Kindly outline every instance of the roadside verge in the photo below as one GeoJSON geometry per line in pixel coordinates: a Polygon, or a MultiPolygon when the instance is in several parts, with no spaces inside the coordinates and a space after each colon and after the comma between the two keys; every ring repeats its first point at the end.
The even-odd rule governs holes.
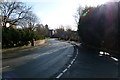
{"type": "Polygon", "coordinates": [[[44,40],[39,40],[34,42],[35,44],[35,46],[31,46],[31,45],[19,47],[6,49],[2,49],[2,59],[5,59],[18,57],[26,55],[28,55],[21,52],[24,51],[26,51],[38,48],[38,47],[42,47],[46,45],[47,45],[47,39],[44,40]],[[17,53],[20,52],[22,53],[17,53]]]}

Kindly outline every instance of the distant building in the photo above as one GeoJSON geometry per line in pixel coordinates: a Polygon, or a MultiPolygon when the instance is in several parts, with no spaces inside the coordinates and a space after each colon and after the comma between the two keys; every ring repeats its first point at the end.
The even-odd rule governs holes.
{"type": "Polygon", "coordinates": [[[49,30],[48,31],[49,37],[53,37],[53,36],[55,32],[55,30],[51,29],[49,30]]]}

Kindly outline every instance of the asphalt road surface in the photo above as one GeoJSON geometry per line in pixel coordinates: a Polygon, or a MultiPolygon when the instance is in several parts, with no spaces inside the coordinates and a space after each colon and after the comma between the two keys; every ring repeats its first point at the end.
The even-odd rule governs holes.
{"type": "Polygon", "coordinates": [[[93,78],[109,78],[108,80],[110,79],[115,80],[117,79],[118,80],[118,77],[120,80],[119,72],[120,66],[119,68],[118,60],[115,56],[113,59],[112,55],[108,54],[109,53],[104,54],[100,54],[100,52],[96,50],[88,48],[85,48],[81,46],[78,46],[76,50],[76,52],[78,48],[78,54],[76,59],[72,66],[65,72],[67,73],[62,74],[64,75],[60,77],[63,78],[90,78],[88,79],[93,78]]]}
{"type": "Polygon", "coordinates": [[[78,46],[71,45],[70,43],[53,39],[49,39],[48,41],[48,45],[44,47],[30,50],[26,51],[22,51],[25,53],[30,53],[29,55],[18,57],[19,58],[7,59],[3,60],[3,77],[6,78],[118,78],[119,76],[119,67],[118,60],[115,60],[117,59],[111,57],[111,55],[107,53],[106,55],[104,54],[99,54],[101,53],[97,51],[92,49],[83,47],[79,44],[76,45],[78,46]]]}
{"type": "Polygon", "coordinates": [[[68,63],[70,59],[73,55],[74,49],[73,45],[70,45],[72,44],[66,42],[60,41],[53,39],[49,39],[48,41],[48,45],[44,47],[30,50],[26,51],[21,51],[24,53],[29,53],[29,55],[19,57],[11,59],[4,59],[3,62],[3,68],[2,66],[3,73],[2,77],[5,78],[49,78],[58,72],[68,63]]]}

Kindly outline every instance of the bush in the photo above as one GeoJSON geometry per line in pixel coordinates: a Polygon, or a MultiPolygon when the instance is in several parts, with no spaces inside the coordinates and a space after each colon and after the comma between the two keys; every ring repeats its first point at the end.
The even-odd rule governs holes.
{"type": "Polygon", "coordinates": [[[37,40],[45,39],[45,37],[41,35],[35,35],[34,39],[37,40]]]}
{"type": "Polygon", "coordinates": [[[7,48],[20,46],[27,45],[31,42],[29,41],[32,41],[35,37],[36,40],[40,39],[44,39],[43,38],[42,36],[38,36],[34,34],[34,32],[26,28],[27,29],[20,29],[6,28],[3,27],[2,32],[2,48],[7,48]]]}

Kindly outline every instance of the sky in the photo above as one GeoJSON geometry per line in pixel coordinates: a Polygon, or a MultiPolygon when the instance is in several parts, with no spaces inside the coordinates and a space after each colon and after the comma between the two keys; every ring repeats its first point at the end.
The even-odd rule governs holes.
{"type": "MultiPolygon", "coordinates": [[[[99,4],[102,4],[111,0],[20,0],[21,1],[26,3],[27,5],[32,6],[32,11],[39,17],[40,21],[40,23],[44,24],[42,25],[48,24],[49,28],[51,29],[55,29],[60,27],[60,25],[66,26],[70,26],[70,28],[74,29],[72,30],[77,30],[77,28],[74,16],[76,12],[78,7],[80,6],[84,7],[85,5],[90,6],[95,6],[99,4]]],[[[112,1],[116,1],[118,0],[113,0],[112,1]]]]}

